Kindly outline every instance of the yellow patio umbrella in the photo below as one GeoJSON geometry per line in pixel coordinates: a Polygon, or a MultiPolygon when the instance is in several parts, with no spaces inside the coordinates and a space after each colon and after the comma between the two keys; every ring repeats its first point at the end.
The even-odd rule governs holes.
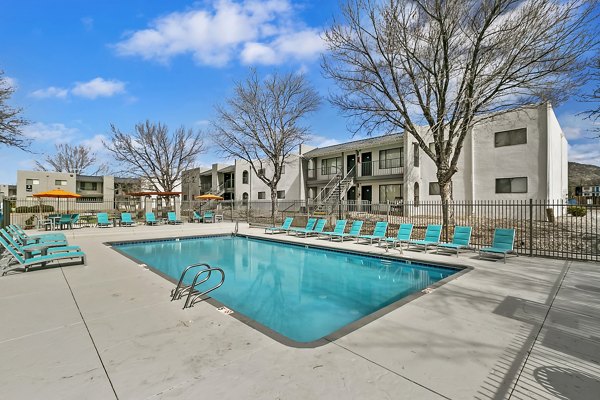
{"type": "Polygon", "coordinates": [[[195,197],[196,199],[201,200],[224,200],[224,198],[220,196],[212,194],[205,194],[203,195],[199,195],[195,197]]]}
{"type": "MultiPolygon", "coordinates": [[[[199,195],[194,197],[198,200],[207,200],[205,201],[215,200],[219,201],[224,200],[224,198],[220,196],[212,194],[206,194],[202,195],[199,195]]],[[[199,211],[201,216],[202,210],[202,204],[200,204],[200,209],[199,211]]]]}
{"type": "MultiPolygon", "coordinates": [[[[47,191],[34,194],[33,193],[33,197],[40,198],[58,198],[56,199],[65,198],[77,198],[81,197],[81,195],[61,189],[54,189],[47,191]]],[[[59,208],[59,200],[57,200],[57,212],[59,208]]],[[[40,204],[40,214],[41,212],[41,202],[40,204]]]]}

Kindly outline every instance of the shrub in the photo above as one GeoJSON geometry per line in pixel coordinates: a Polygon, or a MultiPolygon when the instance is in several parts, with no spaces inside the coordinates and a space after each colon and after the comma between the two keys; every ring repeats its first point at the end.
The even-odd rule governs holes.
{"type": "Polygon", "coordinates": [[[582,217],[586,215],[588,210],[584,207],[580,206],[568,206],[567,209],[567,213],[573,216],[574,217],[582,217]]]}
{"type": "Polygon", "coordinates": [[[20,206],[15,208],[14,212],[17,213],[45,213],[52,212],[54,211],[54,207],[50,205],[41,205],[36,205],[34,206],[20,206]]]}

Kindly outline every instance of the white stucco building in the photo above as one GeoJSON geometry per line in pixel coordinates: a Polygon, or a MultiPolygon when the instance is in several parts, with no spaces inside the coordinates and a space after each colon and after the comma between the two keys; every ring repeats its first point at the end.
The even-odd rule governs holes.
{"type": "MultiPolygon", "coordinates": [[[[478,123],[466,137],[452,185],[454,199],[459,201],[494,200],[516,200],[539,199],[557,200],[566,199],[568,187],[567,164],[567,141],[550,104],[544,103],[487,116],[478,123]]],[[[303,153],[307,166],[307,198],[319,201],[339,197],[345,200],[378,203],[400,201],[435,201],[440,199],[434,162],[420,149],[412,136],[403,134],[394,134],[319,148],[303,153]],[[338,186],[336,177],[341,171],[345,178],[338,186]]]]}

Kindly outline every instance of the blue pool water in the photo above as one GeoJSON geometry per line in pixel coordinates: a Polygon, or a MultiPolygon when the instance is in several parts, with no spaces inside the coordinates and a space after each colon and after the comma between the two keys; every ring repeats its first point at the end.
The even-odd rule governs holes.
{"type": "Polygon", "coordinates": [[[322,338],[355,321],[453,274],[458,270],[410,264],[404,262],[360,255],[344,253],[237,236],[219,236],[212,237],[115,245],[119,250],[177,280],[186,266],[202,262],[224,269],[226,277],[224,285],[209,295],[233,310],[297,342],[310,342],[322,338]]]}

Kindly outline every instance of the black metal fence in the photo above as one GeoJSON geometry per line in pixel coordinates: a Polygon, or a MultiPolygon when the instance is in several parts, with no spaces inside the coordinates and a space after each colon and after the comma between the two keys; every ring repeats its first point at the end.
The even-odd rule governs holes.
{"type": "MultiPolygon", "coordinates": [[[[454,226],[469,226],[473,227],[471,243],[474,248],[491,245],[495,228],[515,228],[515,250],[522,255],[581,260],[600,261],[600,206],[591,204],[581,205],[570,205],[563,201],[539,200],[525,200],[523,201],[464,201],[451,203],[449,208],[452,216],[449,226],[445,227],[442,239],[451,242],[454,226]]],[[[333,227],[337,218],[346,219],[350,222],[358,219],[364,221],[363,232],[371,232],[377,220],[389,222],[388,236],[395,236],[401,223],[410,223],[414,225],[413,238],[422,239],[428,224],[442,224],[442,202],[405,202],[378,204],[366,202],[344,202],[340,204],[324,205],[313,204],[302,201],[290,201],[280,200],[277,204],[277,210],[274,224],[280,224],[285,217],[291,216],[295,217],[294,225],[303,226],[309,216],[329,219],[328,229],[333,227]]],[[[272,225],[270,201],[262,202],[224,202],[216,203],[226,220],[246,221],[253,224],[272,225]]]]}
{"type": "MultiPolygon", "coordinates": [[[[112,217],[118,217],[121,212],[130,212],[137,221],[143,221],[145,211],[152,210],[158,218],[165,218],[169,211],[179,211],[180,218],[186,222],[192,222],[193,210],[200,214],[210,210],[223,217],[224,221],[244,221],[254,224],[268,225],[281,223],[285,217],[295,216],[294,225],[303,226],[309,216],[329,219],[328,229],[332,228],[337,219],[346,219],[350,222],[354,220],[364,220],[363,232],[371,232],[377,220],[389,222],[388,236],[395,236],[401,223],[410,223],[414,225],[413,238],[422,239],[428,224],[442,224],[442,206],[440,202],[404,202],[377,204],[366,202],[343,202],[339,204],[322,205],[301,201],[278,200],[274,222],[271,217],[271,201],[186,201],[176,205],[173,199],[169,202],[152,199],[87,203],[52,199],[41,202],[29,200],[10,202],[10,222],[34,228],[51,213],[80,213],[80,226],[94,226],[98,212],[107,212],[112,217]]],[[[449,225],[444,231],[442,239],[451,241],[454,226],[465,225],[473,227],[471,243],[476,248],[491,244],[495,228],[514,228],[516,233],[515,248],[521,255],[596,261],[600,261],[600,205],[589,204],[571,205],[562,201],[530,200],[526,201],[457,201],[450,204],[452,217],[449,225]]]]}

